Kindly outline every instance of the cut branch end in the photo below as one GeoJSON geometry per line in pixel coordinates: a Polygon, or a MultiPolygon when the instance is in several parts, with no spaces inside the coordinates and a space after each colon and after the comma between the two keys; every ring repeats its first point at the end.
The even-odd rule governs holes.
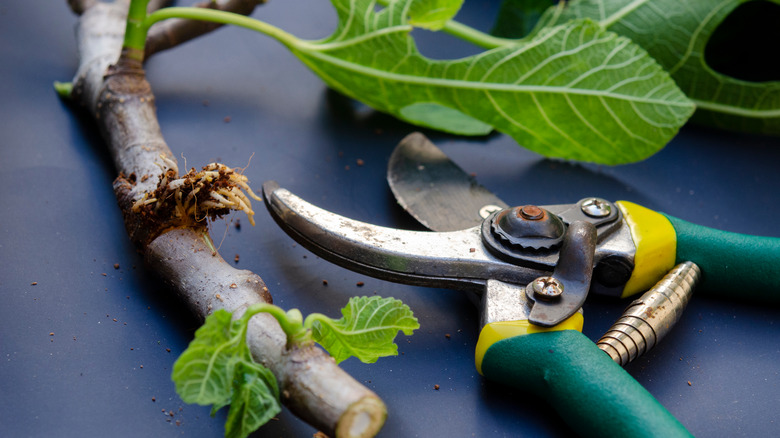
{"type": "Polygon", "coordinates": [[[348,407],[339,420],[336,429],[336,436],[340,438],[364,438],[373,437],[377,434],[384,424],[387,414],[387,410],[385,404],[378,398],[374,396],[366,396],[348,407]]]}

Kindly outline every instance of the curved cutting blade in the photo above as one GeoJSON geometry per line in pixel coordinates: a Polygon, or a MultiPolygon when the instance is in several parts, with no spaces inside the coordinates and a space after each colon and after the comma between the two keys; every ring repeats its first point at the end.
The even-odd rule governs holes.
{"type": "Polygon", "coordinates": [[[403,208],[422,224],[433,231],[454,231],[478,226],[490,213],[509,207],[502,200],[481,185],[471,176],[453,162],[423,134],[416,132],[404,138],[398,145],[390,158],[387,175],[388,183],[398,202],[403,208]]]}
{"type": "Polygon", "coordinates": [[[481,292],[489,278],[516,284],[525,284],[545,272],[503,261],[492,255],[482,244],[479,227],[451,232],[410,231],[382,227],[353,220],[319,208],[294,195],[270,180],[263,185],[264,200],[273,218],[285,232],[306,248],[323,258],[352,270],[381,279],[422,286],[440,287],[481,292]]]}

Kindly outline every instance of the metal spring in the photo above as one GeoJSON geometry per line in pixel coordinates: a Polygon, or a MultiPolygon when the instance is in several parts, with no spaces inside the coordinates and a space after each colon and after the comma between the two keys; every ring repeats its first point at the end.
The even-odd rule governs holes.
{"type": "Polygon", "coordinates": [[[623,366],[650,350],[661,340],[680,318],[701,275],[699,267],[694,262],[685,262],[676,266],[661,280],[638,299],[632,302],[621,317],[597,342],[598,347],[609,355],[614,361],[623,366]]]}

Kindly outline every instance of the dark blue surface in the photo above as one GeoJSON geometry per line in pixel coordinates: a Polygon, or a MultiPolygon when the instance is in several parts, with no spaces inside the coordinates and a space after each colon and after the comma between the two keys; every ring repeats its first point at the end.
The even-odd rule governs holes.
{"type": "MultiPolygon", "coordinates": [[[[69,81],[77,66],[72,16],[64,1],[5,2],[0,8],[0,114],[2,118],[0,222],[0,435],[17,437],[152,436],[221,437],[226,413],[210,418],[208,408],[183,404],[169,379],[173,362],[189,341],[198,324],[144,265],[127,238],[111,187],[115,172],[90,119],[54,95],[52,81],[69,81]]],[[[183,165],[199,167],[217,159],[231,166],[244,166],[254,188],[270,178],[315,204],[349,217],[386,226],[420,228],[395,204],[385,181],[386,163],[396,143],[414,128],[386,116],[364,111],[325,89],[322,83],[276,42],[245,30],[225,29],[149,60],[148,76],[156,95],[163,134],[183,165]]],[[[258,202],[256,228],[241,216],[240,231],[222,221],[213,224],[213,234],[226,260],[240,254],[238,266],[261,274],[279,306],[334,315],[355,294],[394,296],[410,305],[423,326],[414,336],[398,338],[400,355],[368,366],[348,359],[342,366],[384,399],[390,413],[381,437],[570,436],[557,417],[524,393],[484,381],[474,370],[473,354],[477,336],[477,313],[466,296],[456,292],[396,285],[352,273],[313,256],[279,230],[258,202]]],[[[441,149],[509,203],[569,203],[588,195],[630,200],[698,224],[736,232],[778,236],[780,141],[688,126],[661,152],[640,164],[608,167],[549,161],[522,149],[503,134],[467,140],[428,132],[441,149]]],[[[695,296],[677,327],[656,350],[628,367],[629,371],[696,436],[780,436],[780,315],[776,307],[740,302],[737,290],[732,301],[695,296]]],[[[272,1],[254,15],[309,39],[327,35],[336,21],[328,1],[272,1]]],[[[593,298],[586,307],[586,335],[597,339],[628,303],[593,298]]],[[[309,437],[316,431],[286,411],[256,434],[271,437],[309,437]]],[[[446,58],[474,51],[446,38],[419,32],[423,51],[446,58]]],[[[472,1],[461,20],[488,28],[496,5],[472,1]]]]}

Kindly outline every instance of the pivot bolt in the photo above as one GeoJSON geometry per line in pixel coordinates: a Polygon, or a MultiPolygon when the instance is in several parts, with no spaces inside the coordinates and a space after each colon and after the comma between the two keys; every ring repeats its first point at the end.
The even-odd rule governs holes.
{"type": "Polygon", "coordinates": [[[549,300],[557,298],[563,293],[564,287],[563,283],[553,277],[541,277],[536,279],[531,283],[533,292],[535,297],[544,300],[549,300]]]}
{"type": "Polygon", "coordinates": [[[533,221],[542,219],[544,215],[544,210],[534,205],[525,205],[520,208],[519,212],[522,217],[527,220],[531,220],[533,221]]]}
{"type": "Polygon", "coordinates": [[[595,198],[591,198],[582,202],[581,207],[582,212],[591,217],[596,218],[601,218],[609,216],[612,212],[612,208],[610,203],[601,199],[595,198]]]}

